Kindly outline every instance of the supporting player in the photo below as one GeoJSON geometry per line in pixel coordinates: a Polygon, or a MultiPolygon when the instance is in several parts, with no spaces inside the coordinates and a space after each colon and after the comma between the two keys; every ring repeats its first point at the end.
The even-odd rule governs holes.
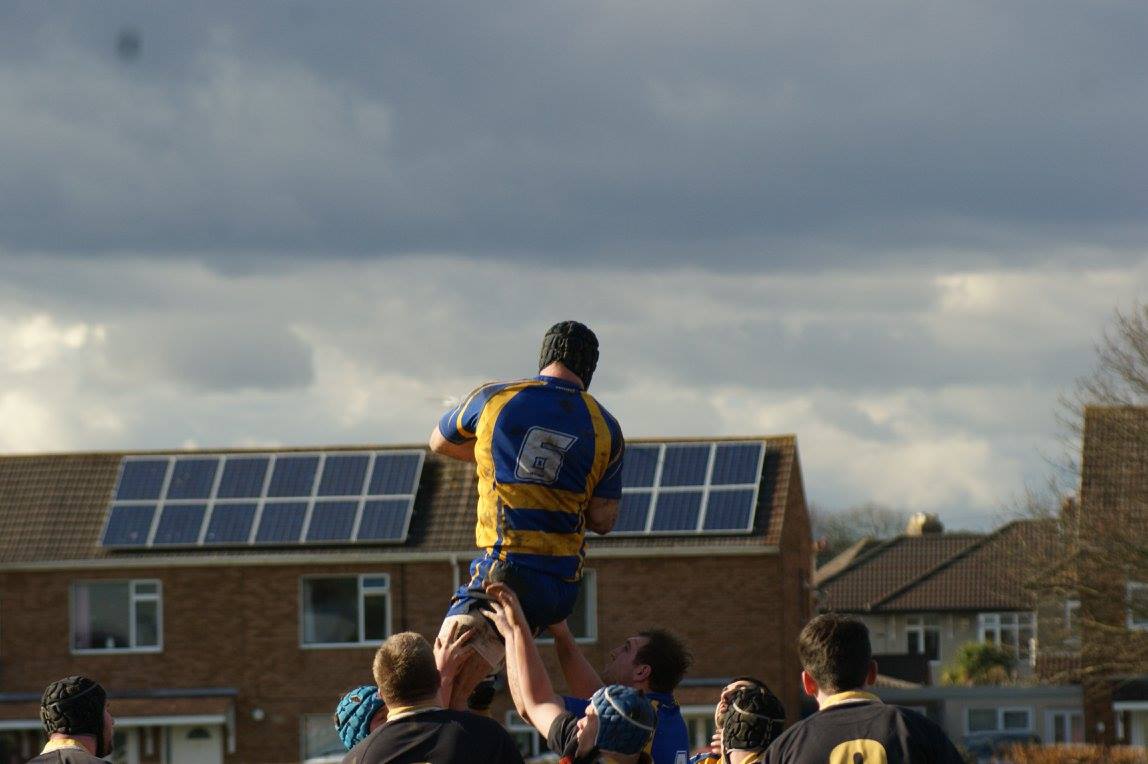
{"type": "Polygon", "coordinates": [[[578,322],[564,321],[549,328],[542,341],[538,377],[486,384],[471,392],[458,406],[444,414],[430,436],[430,449],[439,454],[476,464],[478,487],[476,543],[484,552],[470,564],[470,580],[456,592],[443,625],[444,633],[456,620],[480,633],[471,643],[481,660],[474,659],[458,680],[450,707],[464,709],[467,696],[481,678],[501,665],[504,650],[498,635],[476,611],[488,600],[483,587],[491,581],[504,582],[516,592],[533,633],[565,619],[572,610],[580,588],[586,529],[603,535],[613,529],[619,509],[624,441],[618,422],[587,391],[600,354],[594,332],[578,322]]]}

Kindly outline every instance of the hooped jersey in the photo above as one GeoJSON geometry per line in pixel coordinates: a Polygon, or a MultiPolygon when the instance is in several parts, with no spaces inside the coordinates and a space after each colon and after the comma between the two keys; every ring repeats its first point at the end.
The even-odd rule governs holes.
{"type": "Polygon", "coordinates": [[[439,431],[446,439],[458,445],[474,439],[478,481],[476,543],[491,556],[569,580],[579,580],[584,553],[585,511],[592,498],[620,499],[624,440],[618,422],[588,393],[575,384],[545,375],[531,379],[487,384],[475,390],[439,420],[439,431]]]}
{"type": "Polygon", "coordinates": [[[765,762],[771,764],[961,764],[963,760],[945,733],[938,725],[922,715],[904,708],[884,704],[874,695],[860,691],[848,691],[834,695],[822,702],[820,710],[792,727],[775,740],[766,753],[765,762]]]}

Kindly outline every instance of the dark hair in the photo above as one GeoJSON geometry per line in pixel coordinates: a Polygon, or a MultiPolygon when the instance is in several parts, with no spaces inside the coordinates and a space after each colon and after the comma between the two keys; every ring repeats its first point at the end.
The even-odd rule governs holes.
{"type": "Polygon", "coordinates": [[[373,662],[373,675],[384,703],[390,706],[401,705],[425,699],[438,691],[441,679],[430,644],[419,634],[412,632],[403,632],[387,638],[378,649],[373,662]]]}
{"type": "Polygon", "coordinates": [[[692,663],[693,658],[682,640],[670,632],[660,629],[650,629],[639,632],[639,636],[645,637],[648,641],[637,652],[633,662],[650,666],[649,686],[652,691],[668,693],[674,690],[692,663]]]}
{"type": "Polygon", "coordinates": [[[838,692],[862,688],[865,684],[872,658],[871,644],[868,630],[864,623],[854,618],[834,613],[829,613],[814,617],[801,631],[798,641],[799,658],[803,668],[825,691],[838,692]]]}

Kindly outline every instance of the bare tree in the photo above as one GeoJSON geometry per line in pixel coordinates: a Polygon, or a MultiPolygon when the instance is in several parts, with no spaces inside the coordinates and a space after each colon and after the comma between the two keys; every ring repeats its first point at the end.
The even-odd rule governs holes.
{"type": "Polygon", "coordinates": [[[891,508],[874,502],[867,502],[842,511],[831,512],[816,504],[809,507],[814,538],[819,546],[818,563],[823,564],[864,537],[879,540],[888,539],[904,532],[910,516],[908,512],[891,508]]]}

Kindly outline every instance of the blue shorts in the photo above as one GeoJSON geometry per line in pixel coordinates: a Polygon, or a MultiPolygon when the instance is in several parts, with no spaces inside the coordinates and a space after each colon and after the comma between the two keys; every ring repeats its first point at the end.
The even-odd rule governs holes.
{"type": "Polygon", "coordinates": [[[472,561],[470,567],[471,578],[468,583],[458,589],[453,597],[447,616],[460,615],[482,607],[489,599],[484,590],[486,584],[492,582],[506,583],[517,595],[532,632],[537,635],[552,624],[565,620],[572,612],[581,586],[581,582],[572,582],[510,562],[483,556],[472,561]]]}

